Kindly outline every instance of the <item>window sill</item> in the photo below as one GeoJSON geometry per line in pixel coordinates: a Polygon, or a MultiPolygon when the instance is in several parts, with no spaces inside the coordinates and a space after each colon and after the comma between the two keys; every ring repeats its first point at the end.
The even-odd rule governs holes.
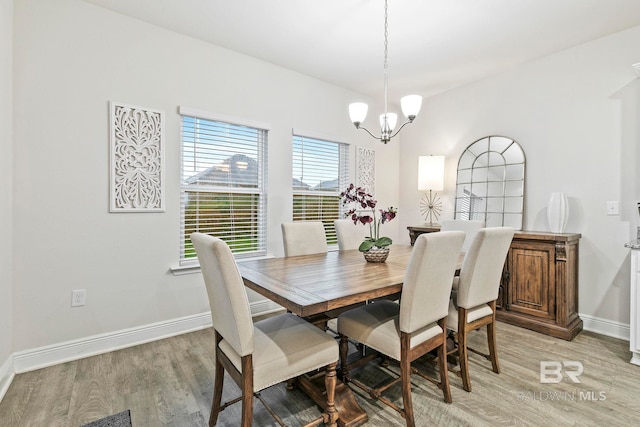
{"type": "Polygon", "coordinates": [[[170,267],[170,270],[174,276],[178,276],[199,273],[200,271],[200,265],[198,264],[191,264],[193,265],[179,266],[174,266],[170,267]]]}
{"type": "MultiPolygon", "coordinates": [[[[201,269],[199,263],[194,263],[194,264],[174,266],[170,267],[170,270],[174,276],[179,276],[184,275],[195,274],[200,273],[201,269]]],[[[273,258],[273,256],[260,256],[256,257],[236,259],[237,264],[241,264],[242,262],[261,259],[273,258]]]]}

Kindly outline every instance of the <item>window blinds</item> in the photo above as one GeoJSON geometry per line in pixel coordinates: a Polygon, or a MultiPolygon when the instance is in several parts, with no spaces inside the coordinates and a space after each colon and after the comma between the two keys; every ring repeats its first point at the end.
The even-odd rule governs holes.
{"type": "Polygon", "coordinates": [[[347,144],[294,134],[293,139],[292,162],[293,175],[292,179],[293,201],[293,221],[323,221],[327,237],[327,243],[331,245],[337,243],[334,220],[342,217],[342,209],[339,194],[347,185],[347,171],[348,148],[347,144]]]}
{"type": "Polygon", "coordinates": [[[265,180],[266,162],[267,130],[183,114],[181,138],[182,143],[180,264],[195,262],[196,255],[189,237],[192,232],[200,232],[219,237],[227,243],[236,257],[265,255],[266,251],[266,184],[265,180]]]}

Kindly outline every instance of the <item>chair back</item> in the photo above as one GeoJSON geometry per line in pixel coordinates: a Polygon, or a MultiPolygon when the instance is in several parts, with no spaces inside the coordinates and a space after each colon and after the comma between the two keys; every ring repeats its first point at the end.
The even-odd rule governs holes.
{"type": "Polygon", "coordinates": [[[328,252],[328,247],[326,241],[326,236],[324,227],[322,221],[298,221],[300,222],[283,223],[281,224],[285,256],[293,256],[314,254],[328,252]]]}
{"type": "Polygon", "coordinates": [[[448,306],[455,272],[465,235],[461,230],[435,233],[422,234],[416,239],[405,275],[400,302],[400,330],[407,333],[413,332],[448,315],[448,306]]]}
{"type": "Polygon", "coordinates": [[[460,230],[465,232],[466,234],[465,240],[461,251],[467,253],[474,239],[476,234],[480,229],[485,227],[485,221],[479,220],[459,220],[454,219],[450,220],[443,220],[441,226],[441,231],[445,231],[460,230]]]}
{"type": "Polygon", "coordinates": [[[514,229],[510,227],[490,227],[479,230],[469,250],[466,255],[460,272],[456,302],[457,306],[468,309],[496,300],[498,296],[500,283],[505,260],[514,234],[514,229]]]}
{"type": "Polygon", "coordinates": [[[213,327],[232,347],[241,357],[253,353],[254,348],[253,335],[253,325],[248,298],[244,284],[229,246],[221,239],[202,233],[192,233],[191,239],[197,254],[208,295],[211,312],[213,327]]]}
{"type": "Polygon", "coordinates": [[[334,221],[339,250],[343,250],[358,249],[360,245],[368,234],[369,228],[361,224],[354,224],[351,219],[339,219],[334,221]]]}

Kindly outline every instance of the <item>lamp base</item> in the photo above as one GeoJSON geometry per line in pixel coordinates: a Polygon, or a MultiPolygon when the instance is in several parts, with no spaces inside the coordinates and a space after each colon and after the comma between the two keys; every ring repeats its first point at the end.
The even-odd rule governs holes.
{"type": "Polygon", "coordinates": [[[425,222],[430,226],[438,225],[437,221],[442,211],[442,203],[437,193],[433,193],[430,189],[429,193],[424,195],[420,202],[420,210],[422,215],[425,216],[425,222]]]}

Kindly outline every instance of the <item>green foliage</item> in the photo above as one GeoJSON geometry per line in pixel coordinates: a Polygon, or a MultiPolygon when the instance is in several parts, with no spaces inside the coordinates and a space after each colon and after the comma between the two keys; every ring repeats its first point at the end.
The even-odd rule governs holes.
{"type": "Polygon", "coordinates": [[[360,245],[358,249],[361,252],[365,252],[375,247],[380,248],[388,247],[392,244],[392,240],[388,237],[380,237],[379,239],[375,240],[369,237],[367,237],[360,245]]]}
{"type": "Polygon", "coordinates": [[[229,245],[233,253],[253,252],[259,249],[258,222],[259,194],[201,192],[188,192],[188,198],[185,210],[185,223],[183,239],[183,258],[195,258],[196,254],[190,239],[190,234],[195,231],[206,233],[221,238],[229,245]]]}
{"type": "Polygon", "coordinates": [[[337,196],[322,194],[316,194],[312,195],[306,194],[293,194],[293,221],[321,221],[324,226],[328,245],[337,244],[337,238],[334,225],[334,220],[340,217],[339,212],[340,198],[337,196]]]}

